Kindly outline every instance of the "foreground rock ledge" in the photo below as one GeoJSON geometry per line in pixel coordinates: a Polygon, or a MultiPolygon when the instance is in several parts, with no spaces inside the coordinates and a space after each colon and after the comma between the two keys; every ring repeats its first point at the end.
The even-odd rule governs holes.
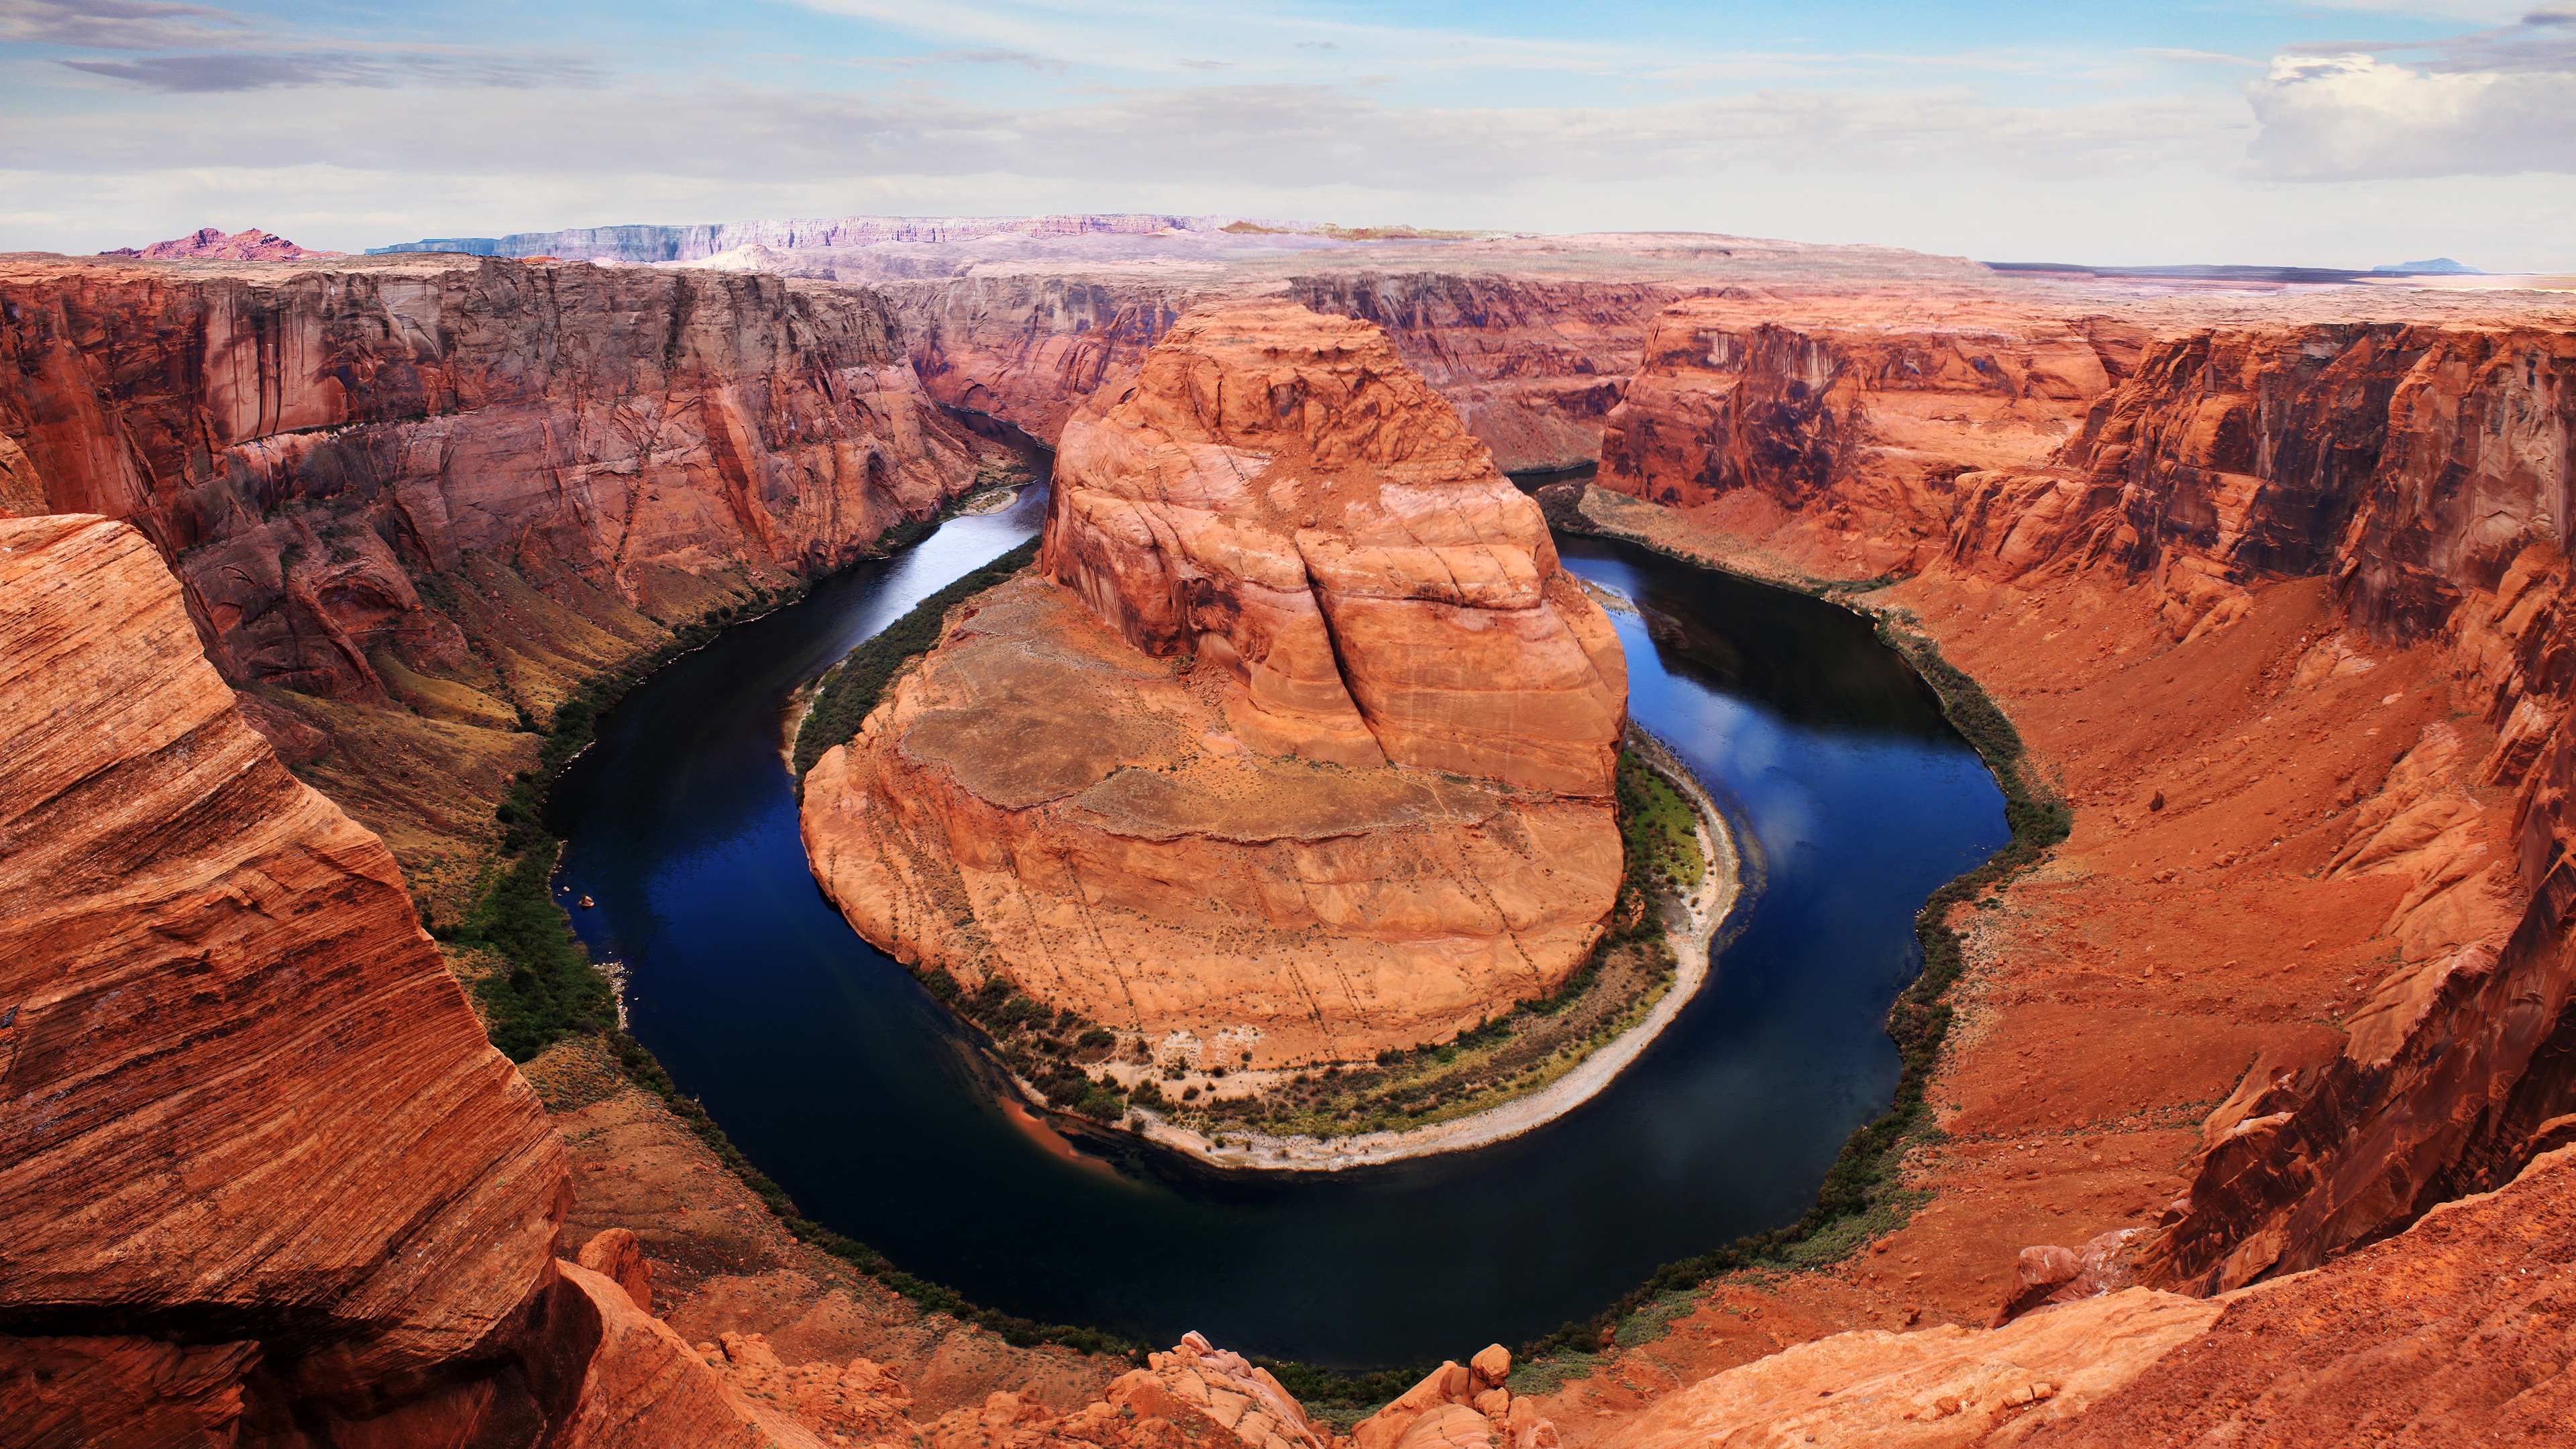
{"type": "Polygon", "coordinates": [[[943,968],[971,988],[997,972],[1040,1001],[1138,1035],[1173,1061],[1261,1067],[1354,1059],[1447,1036],[1570,977],[1598,938],[1622,871],[1610,788],[1625,711],[1625,665],[1608,621],[1560,567],[1542,517],[1373,326],[1282,305],[1206,309],[1177,324],[1128,389],[1067,425],[1039,569],[959,610],[943,641],[807,779],[802,828],[816,876],[857,929],[908,963],[943,968]]]}

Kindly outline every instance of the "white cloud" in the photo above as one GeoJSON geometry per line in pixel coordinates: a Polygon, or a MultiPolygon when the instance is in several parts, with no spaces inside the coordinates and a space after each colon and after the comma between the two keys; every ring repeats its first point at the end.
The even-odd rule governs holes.
{"type": "Polygon", "coordinates": [[[2468,71],[2413,68],[2367,54],[2281,57],[2267,77],[2248,86],[2248,96],[2262,129],[2248,153],[2259,175],[2285,179],[2320,180],[2576,171],[2576,73],[2564,70],[2468,71]]]}

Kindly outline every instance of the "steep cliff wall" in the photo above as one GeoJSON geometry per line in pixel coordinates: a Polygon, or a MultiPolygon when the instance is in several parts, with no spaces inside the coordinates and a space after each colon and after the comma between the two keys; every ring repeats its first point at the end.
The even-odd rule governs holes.
{"type": "Polygon", "coordinates": [[[1131,385],[1067,427],[1039,572],[961,608],[942,643],[806,781],[803,831],[818,878],[863,935],[975,985],[996,972],[1039,1000],[1145,1036],[1234,1042],[1254,1065],[1357,1058],[1449,1034],[1566,979],[1594,943],[1622,865],[1608,787],[1625,708],[1625,667],[1606,619],[1560,569],[1538,513],[1373,327],[1274,304],[1197,312],[1170,331],[1131,385]]]}
{"type": "Polygon", "coordinates": [[[414,870],[491,830],[488,811],[527,750],[519,719],[546,720],[569,687],[668,637],[663,626],[768,596],[765,591],[857,558],[894,522],[926,516],[974,479],[973,441],[944,419],[917,385],[884,306],[866,290],[751,276],[418,260],[277,265],[64,263],[23,258],[0,270],[0,510],[91,511],[132,522],[174,569],[209,658],[250,701],[254,724],[394,844],[414,870]]]}
{"type": "Polygon", "coordinates": [[[2075,430],[2090,403],[2127,372],[2145,338],[2133,324],[2051,314],[1987,292],[1917,288],[1817,296],[1723,295],[1681,302],[1657,318],[1640,367],[1605,424],[1600,453],[1600,486],[1667,506],[1705,509],[1714,526],[1751,535],[1787,532],[1803,549],[1850,556],[1864,573],[1918,567],[1938,551],[1954,506],[1952,491],[1961,472],[2040,463],[2075,430]]]}
{"type": "Polygon", "coordinates": [[[1050,442],[1104,379],[1127,377],[1180,314],[1203,302],[1278,294],[1318,312],[1373,322],[1387,329],[1398,356],[1445,397],[1505,470],[1563,468],[1593,460],[1603,421],[1635,367],[1648,329],[1660,308],[1700,288],[1683,283],[1542,278],[1481,271],[1348,271],[1277,277],[1206,272],[1173,280],[1142,280],[1070,269],[1058,276],[1031,271],[885,284],[925,384],[940,401],[993,413],[1050,442]]]}
{"type": "Polygon", "coordinates": [[[563,1147],[534,1096],[485,1037],[416,917],[385,847],[284,769],[203,658],[172,578],[135,530],[93,516],[0,522],[0,902],[0,1321],[7,1443],[552,1444],[650,1442],[684,1423],[730,1425],[734,1442],[759,1442],[748,1412],[664,1330],[621,1343],[623,1309],[556,1265],[557,1236],[571,1192],[563,1147]]]}
{"type": "MultiPolygon", "coordinates": [[[[2241,655],[2255,672],[2193,697],[2148,778],[2177,780],[2214,761],[2196,717],[2246,704],[2311,733],[2311,759],[2341,750],[2324,694],[2397,650],[2438,650],[2461,717],[2388,736],[2399,763],[2318,778],[2298,760],[2219,789],[2263,792],[2272,844],[2207,843],[2217,869],[2322,829],[2310,875],[2372,915],[2379,952],[2323,1032],[2274,1028],[2233,1096],[2210,1118],[2180,1194],[2138,1256],[2142,1281],[2206,1292],[2305,1267],[2402,1227],[2437,1202],[2510,1178],[2576,1101],[2576,1030],[2564,855],[2567,691],[2559,610],[2576,410],[2576,337],[2563,320],[2188,327],[2152,341],[2055,451],[1983,449],[1996,430],[1975,406],[1943,407],[1947,438],[1916,433],[1891,466],[1873,461],[1888,409],[1863,388],[1833,407],[1854,367],[1850,349],[1786,331],[1706,326],[1707,303],[1672,312],[1670,382],[1632,386],[1603,481],[1689,509],[1711,535],[1733,529],[1818,573],[1885,561],[1929,570],[1892,600],[1927,613],[1973,669],[2017,672],[1996,650],[2042,648],[2060,632],[1990,636],[1996,616],[1936,622],[1996,586],[2080,620],[2113,594],[2144,608],[2148,636],[2077,644],[2044,693],[2129,691],[2125,675],[2163,654],[2166,679],[2193,677],[2196,643],[2241,655]],[[2261,624],[2291,606],[2283,580],[2321,576],[2347,640],[2261,624]],[[1759,492],[1763,509],[1728,508],[1729,497],[1759,492]]],[[[2067,366],[2022,374],[1992,355],[1957,374],[2006,428],[2038,398],[2061,419],[2092,385],[2067,366]]],[[[2265,1021],[2267,990],[2226,999],[2247,1022],[2265,1021]]],[[[2119,803],[2164,827],[2164,791],[2119,803]]],[[[2304,887],[2248,881],[2284,908],[2304,887]]],[[[2127,727],[2096,702],[2093,734],[2127,727]]],[[[2143,884],[2177,891],[2170,868],[2143,884]]],[[[2123,773],[2158,753],[2143,741],[2123,773]]],[[[2070,764],[2095,746],[2059,746],[2070,764]]]]}
{"type": "Polygon", "coordinates": [[[504,559],[531,573],[557,563],[631,604],[649,600],[658,570],[778,575],[844,564],[899,518],[923,516],[972,477],[968,448],[919,392],[884,308],[867,292],[757,277],[487,263],[464,268],[412,263],[243,269],[20,263],[0,272],[0,353],[12,370],[0,406],[20,495],[39,490],[47,510],[95,512],[135,523],[172,559],[213,660],[235,682],[270,682],[328,698],[384,698],[388,687],[366,656],[380,647],[431,673],[460,667],[469,648],[455,621],[422,600],[418,578],[457,572],[472,555],[504,559]]]}

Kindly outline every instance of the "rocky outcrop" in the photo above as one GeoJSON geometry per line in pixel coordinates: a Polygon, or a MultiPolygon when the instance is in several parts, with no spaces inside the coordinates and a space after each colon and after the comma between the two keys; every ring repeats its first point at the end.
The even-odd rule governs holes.
{"type": "MultiPolygon", "coordinates": [[[[2321,1449],[2364,1442],[2416,1445],[2561,1442],[2576,1411],[2576,1357],[2566,1334],[2569,1258],[2576,1253],[2576,1153],[2560,1150],[2538,1159],[2504,1190],[2443,1204],[2400,1236],[2357,1250],[2313,1273],[2234,1294],[2204,1336],[2155,1363],[2080,1417],[2041,1425],[2026,1441],[2034,1446],[2118,1449],[2141,1444],[2234,1444],[2256,1449],[2321,1449]]],[[[2036,1326],[2073,1309],[2059,1309],[2025,1320],[2036,1326]]]]}
{"type": "Polygon", "coordinates": [[[2135,1245],[2140,1282],[2206,1293],[2305,1268],[2404,1226],[2439,1201],[2504,1181],[2536,1150],[2543,1125],[2576,1105],[2576,959],[2567,942],[2566,691],[2559,608],[2576,419],[2576,334],[2560,319],[2181,327],[2128,356],[2123,332],[2094,323],[2023,324],[2005,349],[1981,323],[1964,343],[1866,354],[1841,334],[1746,317],[1736,303],[1707,299],[1675,307],[1605,446],[1603,485],[1671,504],[1814,569],[1926,568],[1931,578],[2033,591],[2118,589],[2152,607],[2155,637],[2121,642],[2120,653],[2222,639],[2283,579],[2323,576],[2352,640],[2308,638],[2263,692],[2280,699],[2373,666],[2361,650],[2439,646],[2495,743],[2434,723],[2396,751],[2400,760],[2313,804],[2353,812],[2319,876],[2396,883],[2377,933],[2388,946],[2336,1038],[2281,1032],[2217,1113],[2159,1232],[2135,1245]],[[1939,378],[1963,400],[1896,408],[1884,394],[1911,392],[1939,378]],[[2082,421],[2051,451],[2040,423],[2083,406],[2082,421]]]}
{"type": "Polygon", "coordinates": [[[730,1334],[702,1349],[729,1388],[832,1443],[916,1444],[928,1449],[1303,1449],[1327,1449],[1334,1441],[1328,1431],[1309,1423],[1302,1407],[1270,1374],[1193,1332],[1167,1353],[1149,1354],[1147,1365],[1116,1378],[1101,1397],[1067,1413],[1049,1409],[1035,1395],[996,1390],[977,1403],[934,1416],[916,1411],[912,1391],[870,1359],[787,1366],[761,1336],[730,1334]]]}
{"type": "Polygon", "coordinates": [[[1511,1353],[1498,1343],[1478,1352],[1465,1366],[1449,1360],[1370,1417],[1353,1426],[1349,1442],[1357,1449],[1471,1449],[1477,1446],[1505,1446],[1509,1449],[1555,1449],[1562,1442],[1554,1423],[1540,1415],[1535,1399],[1512,1394],[1507,1385],[1512,1369],[1511,1353]]]}
{"type": "Polygon", "coordinates": [[[2041,462],[2073,432],[2091,403],[2130,368],[2145,337],[2137,328],[2105,319],[2058,316],[1987,292],[1926,288],[1813,297],[1724,294],[1679,303],[1656,319],[1643,362],[1602,433],[1599,485],[1658,504],[1708,510],[1715,527],[1761,536],[1784,530],[1862,540],[1880,570],[1921,567],[1940,551],[1962,473],[2041,462]]]}
{"type": "Polygon", "coordinates": [[[370,657],[389,650],[405,672],[484,683],[459,618],[424,581],[490,558],[538,579],[556,567],[631,605],[650,604],[674,574],[776,577],[846,564],[899,519],[925,516],[973,478],[968,445],[921,394],[882,305],[865,291],[751,276],[397,261],[233,273],[19,262],[0,272],[1,433],[9,440],[14,495],[42,497],[44,511],[95,512],[134,523],[173,561],[209,655],[228,678],[337,699],[386,699],[400,688],[370,657]]]}
{"type": "Polygon", "coordinates": [[[9,1442],[267,1442],[324,1445],[665,1443],[679,1424],[731,1424],[735,1443],[764,1442],[752,1416],[681,1346],[675,1359],[624,1288],[554,1258],[570,1188],[563,1149],[535,1097],[485,1036],[424,932],[385,846],[285,771],[202,656],[175,582],[137,531],[95,516],[0,521],[0,850],[0,1296],[0,1379],[51,1439],[18,1439],[30,1421],[12,1411],[9,1442]]]}
{"type": "Polygon", "coordinates": [[[1657,312],[1698,288],[1681,283],[1547,278],[1486,271],[1344,271],[1283,277],[1203,271],[1167,280],[1069,266],[1055,273],[1038,268],[886,284],[925,384],[940,401],[993,414],[1051,443],[1103,381],[1129,379],[1164,331],[1194,305],[1277,293],[1322,314],[1360,319],[1385,327],[1399,358],[1440,393],[1507,470],[1563,468],[1591,461],[1597,454],[1604,419],[1620,397],[1657,312]]]}
{"type": "Polygon", "coordinates": [[[1522,276],[1499,272],[1346,272],[1300,275],[1291,281],[1288,296],[1317,312],[1374,322],[1387,330],[1400,357],[1455,407],[1471,433],[1491,448],[1501,466],[1514,471],[1571,468],[1600,458],[1604,424],[1643,360],[1647,337],[1664,307],[1705,288],[1684,282],[1604,280],[1522,276]]]}
{"type": "MultiPolygon", "coordinates": [[[[1867,1329],[1814,1340],[1679,1389],[1595,1441],[1603,1449],[1678,1449],[1682,1446],[1764,1446],[1806,1443],[1862,1443],[1899,1449],[1961,1449],[2029,1443],[2051,1425],[2088,1422],[2081,1416],[2095,1403],[2132,1383],[2168,1354],[2204,1333],[2221,1312],[2219,1305],[2144,1289],[2131,1290],[2034,1315],[1993,1333],[1946,1326],[1906,1334],[1867,1329]]],[[[2129,1443],[2170,1442],[2144,1436],[2129,1443]]]]}
{"type": "Polygon", "coordinates": [[[1127,390],[1068,427],[1038,573],[982,596],[953,617],[943,642],[807,780],[803,824],[816,875],[860,932],[913,962],[947,969],[971,988],[997,972],[1040,1000],[1155,1040],[1175,1034],[1260,1064],[1349,1059],[1444,1036],[1565,979],[1596,940],[1622,865],[1609,794],[1625,703],[1625,666],[1605,617],[1563,574],[1537,512],[1371,326],[1278,305],[1206,310],[1174,328],[1127,390]]]}
{"type": "Polygon", "coordinates": [[[102,256],[158,260],[290,261],[306,258],[340,257],[345,253],[304,249],[277,234],[254,227],[229,236],[210,226],[182,238],[158,242],[141,249],[119,248],[98,254],[102,256]]]}

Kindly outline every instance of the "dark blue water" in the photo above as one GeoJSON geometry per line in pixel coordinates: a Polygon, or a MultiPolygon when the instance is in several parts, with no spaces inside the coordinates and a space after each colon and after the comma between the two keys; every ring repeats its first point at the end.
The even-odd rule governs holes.
{"type": "Polygon", "coordinates": [[[1917,679],[1853,617],[1816,601],[1718,576],[1619,545],[1566,540],[1568,566],[1639,601],[1646,613],[1614,615],[1632,667],[1632,712],[1688,760],[1758,844],[1768,870],[1709,986],[1656,1045],[1597,1100],[1547,1128],[1496,1148],[1357,1174],[1242,1177],[1206,1173],[1157,1153],[1129,1152],[1120,1165],[1069,1159],[1011,1123],[953,1023],[902,970],[851,933],[813,886],[798,841],[791,783],[779,755],[779,705],[786,692],[940,585],[1009,548],[1039,526],[1034,490],[1008,515],[955,520],[910,554],[856,570],[656,674],[615,710],[553,796],[570,841],[562,884],[599,905],[574,914],[593,952],[629,963],[633,1031],[811,1216],[980,1302],[1039,1320],[1092,1324],[1160,1344],[1193,1327],[1236,1349],[1349,1367],[1451,1357],[1588,1316],[1661,1264],[1799,1216],[1849,1132],[1884,1108],[1899,1073],[1883,1012],[1917,965],[1909,922],[1927,893],[2006,839],[1999,792],[1917,679]]]}

